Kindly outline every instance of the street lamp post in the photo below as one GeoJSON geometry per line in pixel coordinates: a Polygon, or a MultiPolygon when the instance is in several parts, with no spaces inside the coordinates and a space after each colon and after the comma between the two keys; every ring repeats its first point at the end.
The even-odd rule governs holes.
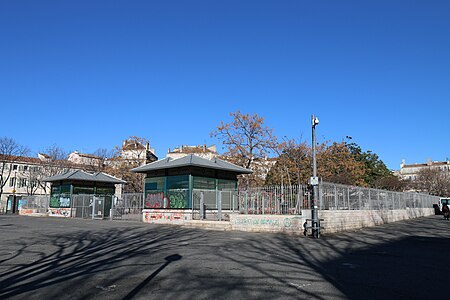
{"type": "Polygon", "coordinates": [[[312,185],[313,189],[313,195],[311,209],[311,213],[312,233],[314,238],[319,238],[320,232],[320,220],[318,217],[318,189],[319,181],[317,176],[316,153],[316,139],[315,128],[319,123],[319,119],[312,114],[312,163],[313,175],[310,180],[310,184],[312,185]]]}
{"type": "Polygon", "coordinates": [[[16,209],[17,205],[16,188],[17,175],[17,171],[15,171],[14,174],[13,191],[12,208],[12,212],[13,214],[17,213],[16,209]]]}

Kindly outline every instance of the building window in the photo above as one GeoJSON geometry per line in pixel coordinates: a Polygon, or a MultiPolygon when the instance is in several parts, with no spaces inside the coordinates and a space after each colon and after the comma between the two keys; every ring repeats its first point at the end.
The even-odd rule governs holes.
{"type": "Polygon", "coordinates": [[[13,165],[13,170],[17,170],[18,166],[19,165],[13,165]]]}
{"type": "Polygon", "coordinates": [[[14,187],[16,182],[16,178],[15,177],[11,177],[10,180],[10,184],[9,185],[10,187],[14,187]]]}

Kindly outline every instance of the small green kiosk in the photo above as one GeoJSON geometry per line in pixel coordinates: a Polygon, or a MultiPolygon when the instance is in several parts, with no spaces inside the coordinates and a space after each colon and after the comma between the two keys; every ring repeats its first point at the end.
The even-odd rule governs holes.
{"type": "Polygon", "coordinates": [[[79,170],[70,171],[44,179],[45,182],[51,182],[51,192],[48,212],[49,216],[66,217],[95,218],[105,218],[109,217],[113,197],[115,194],[115,188],[117,184],[124,184],[126,182],[103,172],[89,173],[79,170]]]}
{"type": "MultiPolygon", "coordinates": [[[[171,158],[167,158],[142,166],[132,169],[133,172],[145,174],[144,187],[144,221],[146,221],[146,213],[151,212],[160,213],[164,210],[171,210],[166,212],[174,213],[180,217],[187,218],[186,214],[192,214],[194,211],[202,209],[203,204],[209,210],[232,210],[234,205],[237,205],[237,193],[238,181],[237,176],[243,174],[249,174],[253,171],[235,165],[220,159],[216,158],[209,160],[193,154],[190,154],[184,157],[175,159],[171,158]]],[[[154,218],[173,219],[173,215],[159,215],[154,218]]]]}

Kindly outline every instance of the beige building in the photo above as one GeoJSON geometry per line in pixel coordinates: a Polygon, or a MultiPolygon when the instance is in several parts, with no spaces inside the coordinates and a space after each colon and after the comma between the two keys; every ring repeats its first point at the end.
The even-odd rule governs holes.
{"type": "Polygon", "coordinates": [[[29,195],[45,195],[49,190],[49,185],[40,181],[42,178],[42,171],[45,158],[46,159],[45,155],[40,155],[39,158],[16,156],[10,156],[0,155],[0,176],[1,178],[0,183],[3,187],[0,199],[0,212],[5,212],[7,207],[8,199],[12,199],[14,196],[19,199],[24,196],[29,195]]]}
{"type": "Polygon", "coordinates": [[[215,145],[212,145],[208,147],[205,145],[191,146],[183,145],[180,147],[174,148],[173,150],[169,149],[166,156],[167,157],[175,159],[181,158],[191,154],[210,160],[219,156],[215,145]]]}
{"type": "Polygon", "coordinates": [[[450,174],[450,161],[438,162],[440,161],[430,161],[426,163],[416,164],[406,164],[404,159],[400,166],[400,170],[398,173],[399,177],[404,180],[416,180],[418,176],[420,171],[426,169],[433,169],[450,174]]]}
{"type": "Polygon", "coordinates": [[[142,161],[142,164],[146,164],[157,160],[158,159],[153,148],[150,148],[149,143],[147,143],[144,145],[137,141],[132,139],[130,140],[124,140],[121,151],[121,159],[126,160],[138,160],[142,161]]]}
{"type": "Polygon", "coordinates": [[[98,165],[103,163],[104,159],[101,157],[88,154],[81,153],[77,151],[72,151],[74,152],[70,153],[67,159],[70,162],[75,164],[90,165],[98,165]]]}

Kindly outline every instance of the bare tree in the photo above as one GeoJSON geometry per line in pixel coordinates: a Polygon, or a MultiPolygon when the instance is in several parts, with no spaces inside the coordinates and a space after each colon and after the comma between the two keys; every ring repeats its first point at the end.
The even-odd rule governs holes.
{"type": "Polygon", "coordinates": [[[24,174],[27,182],[26,187],[27,196],[28,195],[34,195],[41,185],[39,183],[41,178],[41,173],[39,169],[41,167],[34,165],[30,165],[26,171],[24,171],[24,174]]]}
{"type": "Polygon", "coordinates": [[[10,178],[12,173],[13,166],[12,162],[16,159],[21,156],[27,155],[29,152],[28,148],[19,144],[14,140],[8,137],[0,138],[0,199],[2,195],[4,187],[10,178]]]}
{"type": "Polygon", "coordinates": [[[48,185],[47,183],[42,181],[44,179],[67,171],[70,169],[70,165],[67,159],[68,154],[65,150],[55,144],[46,148],[44,152],[40,154],[41,164],[38,168],[38,172],[35,176],[39,186],[47,193],[48,185]]]}
{"type": "Polygon", "coordinates": [[[131,169],[156,160],[157,158],[149,147],[149,142],[147,139],[135,136],[131,136],[123,142],[122,146],[116,146],[113,157],[109,161],[106,171],[110,174],[127,182],[124,186],[123,191],[127,193],[139,193],[143,191],[143,184],[144,174],[136,173],[131,172],[131,169]]]}
{"type": "Polygon", "coordinates": [[[428,193],[434,195],[445,197],[450,196],[450,174],[442,171],[436,168],[427,168],[419,171],[417,178],[411,182],[413,188],[419,191],[428,193]]]}
{"type": "Polygon", "coordinates": [[[87,162],[86,168],[94,172],[103,172],[106,170],[107,166],[107,161],[116,155],[114,150],[109,150],[105,148],[99,148],[94,153],[87,155],[89,156],[88,163],[87,162]]]}
{"type": "Polygon", "coordinates": [[[230,114],[233,120],[229,123],[222,122],[211,135],[221,140],[226,149],[223,157],[235,164],[254,171],[252,175],[246,175],[246,180],[247,185],[256,184],[260,184],[264,179],[265,168],[261,168],[263,167],[267,158],[274,154],[274,150],[278,144],[272,129],[264,125],[264,118],[260,117],[256,114],[242,114],[239,110],[230,114]]]}

